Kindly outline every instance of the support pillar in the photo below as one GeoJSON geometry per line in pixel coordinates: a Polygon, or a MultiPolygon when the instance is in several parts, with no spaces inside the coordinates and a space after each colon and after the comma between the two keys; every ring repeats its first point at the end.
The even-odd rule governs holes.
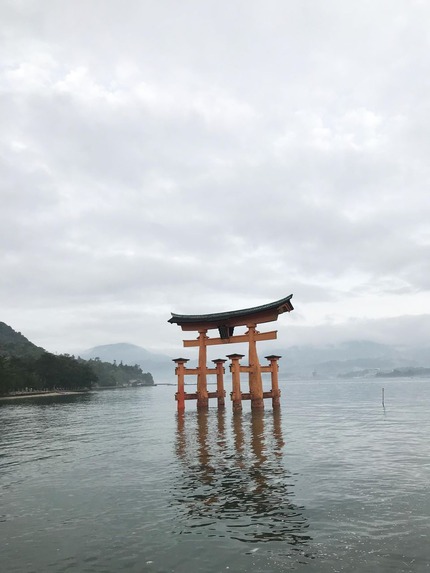
{"type": "Polygon", "coordinates": [[[224,359],[216,359],[211,361],[216,365],[217,389],[217,394],[218,408],[225,408],[225,401],[224,378],[224,372],[225,370],[223,365],[227,361],[224,359]]]}
{"type": "Polygon", "coordinates": [[[185,374],[185,364],[190,360],[183,358],[172,359],[176,364],[175,372],[177,376],[178,385],[177,392],[175,395],[175,399],[177,400],[177,412],[184,412],[185,408],[185,390],[184,386],[185,374]]]}
{"type": "Polygon", "coordinates": [[[270,361],[271,375],[271,383],[272,389],[271,387],[272,397],[272,406],[274,410],[280,408],[280,393],[278,377],[279,366],[278,361],[281,357],[277,355],[270,355],[265,358],[270,361]]]}
{"type": "Polygon", "coordinates": [[[226,356],[231,360],[230,369],[232,376],[232,390],[231,397],[233,404],[233,411],[238,411],[242,410],[242,398],[240,384],[240,359],[245,356],[241,354],[231,354],[226,356]]]}
{"type": "Polygon", "coordinates": [[[199,330],[199,353],[198,364],[197,387],[197,409],[208,409],[207,373],[206,375],[207,363],[207,348],[206,343],[207,335],[206,337],[207,329],[199,330]]]}
{"type": "Polygon", "coordinates": [[[258,358],[256,344],[256,340],[255,336],[257,332],[255,323],[248,325],[249,353],[249,364],[250,368],[249,377],[249,385],[251,397],[251,407],[253,410],[264,409],[263,388],[260,363],[258,358]]]}

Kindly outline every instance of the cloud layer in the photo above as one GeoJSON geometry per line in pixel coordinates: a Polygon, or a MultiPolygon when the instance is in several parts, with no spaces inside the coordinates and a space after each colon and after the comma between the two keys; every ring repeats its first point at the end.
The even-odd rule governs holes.
{"type": "MultiPolygon", "coordinates": [[[[181,333],[166,323],[171,311],[197,313],[252,306],[294,293],[295,312],[281,320],[288,326],[288,342],[327,336],[372,338],[377,321],[416,321],[418,333],[429,312],[430,268],[429,186],[430,125],[428,6],[426,2],[399,0],[368,2],[204,2],[61,2],[24,0],[3,3],[0,67],[1,167],[0,251],[1,263],[1,318],[51,350],[69,350],[125,340],[153,349],[167,349],[180,343],[181,333]]],[[[380,327],[376,338],[403,341],[405,330],[380,327]]],[[[415,343],[413,326],[406,342],[415,343]]]]}

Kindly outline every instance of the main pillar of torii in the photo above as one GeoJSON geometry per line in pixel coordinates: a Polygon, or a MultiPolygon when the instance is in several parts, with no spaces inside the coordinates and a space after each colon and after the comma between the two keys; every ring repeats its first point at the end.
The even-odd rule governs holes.
{"type": "MultiPolygon", "coordinates": [[[[261,372],[272,372],[272,380],[276,380],[277,388],[277,361],[272,359],[269,367],[260,365],[257,352],[257,341],[277,339],[277,331],[273,331],[260,333],[257,329],[258,324],[276,321],[279,315],[293,310],[291,299],[293,295],[265,305],[244,309],[220,313],[197,315],[182,315],[173,313],[168,322],[179,325],[183,331],[193,331],[198,333],[197,340],[183,340],[184,347],[199,347],[198,367],[191,369],[185,368],[186,359],[176,359],[178,379],[178,409],[184,409],[184,400],[197,399],[197,409],[206,409],[208,405],[208,398],[217,397],[220,405],[219,387],[215,393],[208,393],[207,386],[207,375],[219,373],[219,369],[207,368],[207,346],[225,344],[248,343],[248,366],[240,366],[238,361],[234,366],[236,384],[235,397],[236,401],[239,392],[241,399],[250,399],[252,409],[260,409],[264,408],[263,398],[269,397],[270,393],[263,392],[261,372]],[[197,394],[185,394],[183,386],[184,374],[197,374],[197,394]],[[249,377],[249,394],[242,394],[237,388],[239,372],[247,372],[249,377]],[[244,334],[234,335],[234,327],[243,326],[248,328],[244,334]],[[207,332],[213,329],[217,329],[220,337],[212,338],[208,337],[207,332]]],[[[273,404],[279,404],[279,396],[270,395],[273,399],[273,404]]]]}

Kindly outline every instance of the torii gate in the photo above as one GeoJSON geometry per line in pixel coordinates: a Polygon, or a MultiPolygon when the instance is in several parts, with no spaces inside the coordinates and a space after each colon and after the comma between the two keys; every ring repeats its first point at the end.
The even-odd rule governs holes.
{"type": "Polygon", "coordinates": [[[261,340],[272,340],[277,338],[277,330],[261,333],[256,329],[258,324],[277,320],[279,314],[293,310],[291,299],[293,295],[271,303],[251,308],[220,313],[201,315],[181,315],[172,313],[169,323],[176,323],[185,331],[195,331],[199,333],[197,340],[183,340],[184,347],[199,347],[198,368],[186,368],[187,358],[175,358],[178,389],[176,396],[178,411],[185,410],[185,400],[197,399],[197,409],[208,409],[208,398],[217,398],[219,407],[223,407],[225,394],[223,380],[225,358],[214,360],[215,368],[207,368],[207,346],[225,344],[247,342],[249,351],[249,365],[240,366],[240,360],[245,355],[237,354],[226,355],[231,360],[230,369],[232,376],[232,391],[231,396],[234,411],[242,408],[241,400],[250,398],[252,409],[264,409],[264,398],[272,398],[273,408],[279,407],[278,362],[280,356],[272,355],[266,357],[270,364],[266,366],[261,366],[258,357],[256,343],[261,340]],[[197,375],[197,393],[185,393],[184,376],[192,374],[197,375]],[[240,378],[241,371],[249,374],[249,393],[241,393],[240,378]],[[261,372],[271,372],[272,389],[264,393],[261,372]],[[207,377],[211,374],[217,374],[217,392],[207,392],[207,377]],[[246,326],[248,330],[243,334],[233,335],[235,326],[246,326]],[[219,337],[210,339],[207,335],[207,330],[218,329],[219,337]]]}

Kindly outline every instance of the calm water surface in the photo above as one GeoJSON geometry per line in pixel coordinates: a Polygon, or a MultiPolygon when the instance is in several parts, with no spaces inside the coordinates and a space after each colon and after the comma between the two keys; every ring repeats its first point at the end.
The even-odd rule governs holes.
{"type": "Polygon", "coordinates": [[[282,381],[282,413],[275,415],[269,405],[263,414],[251,413],[246,402],[243,413],[232,415],[229,403],[224,413],[214,407],[200,415],[189,402],[184,417],[175,415],[174,387],[165,386],[97,392],[84,396],[45,398],[0,403],[0,571],[7,573],[89,572],[93,573],[278,572],[413,572],[430,571],[430,380],[364,380],[356,381],[282,381]],[[385,410],[381,404],[381,386],[385,386],[385,410]]]}

